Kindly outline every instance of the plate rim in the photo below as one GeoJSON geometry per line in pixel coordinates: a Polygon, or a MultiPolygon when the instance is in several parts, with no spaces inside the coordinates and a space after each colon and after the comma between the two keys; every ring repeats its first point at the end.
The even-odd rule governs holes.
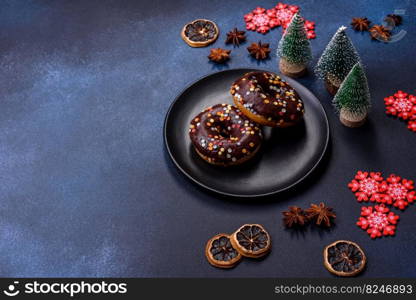
{"type": "Polygon", "coordinates": [[[174,106],[182,94],[198,82],[203,80],[211,76],[232,71],[241,71],[248,70],[252,71],[269,72],[277,74],[286,80],[286,77],[276,72],[268,70],[253,68],[236,68],[232,69],[222,70],[204,75],[189,84],[179,92],[170,105],[165,115],[163,127],[163,134],[164,144],[171,159],[179,170],[189,179],[198,185],[212,192],[231,197],[248,198],[259,198],[277,194],[283,192],[292,188],[306,179],[318,166],[326,153],[328,147],[330,134],[330,126],[327,114],[325,109],[320,101],[310,90],[300,83],[317,101],[323,112],[324,118],[326,125],[326,136],[324,148],[319,158],[311,168],[300,178],[288,186],[270,192],[258,194],[240,194],[225,192],[208,186],[194,178],[184,170],[174,157],[168,143],[167,136],[167,125],[168,119],[174,106]]]}

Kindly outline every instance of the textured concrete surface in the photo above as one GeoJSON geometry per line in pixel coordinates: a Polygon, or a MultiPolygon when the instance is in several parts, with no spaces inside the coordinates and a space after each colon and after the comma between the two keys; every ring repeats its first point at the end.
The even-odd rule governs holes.
{"type": "Polygon", "coordinates": [[[332,139],[327,159],[309,180],[292,191],[262,201],[229,199],[206,193],[187,180],[174,167],[165,152],[162,136],[162,126],[166,111],[177,94],[196,79],[222,69],[258,67],[277,72],[276,46],[281,36],[281,27],[263,36],[254,32],[248,32],[248,42],[269,41],[274,51],[271,59],[259,64],[246,54],[247,43],[232,50],[232,60],[225,66],[212,65],[207,59],[209,48],[192,49],[182,41],[179,33],[184,23],[200,17],[215,20],[222,32],[214,47],[223,47],[226,32],[235,27],[244,28],[243,15],[259,5],[270,9],[277,1],[106,1],[24,1],[2,0],[0,7],[0,276],[131,276],[160,277],[183,276],[190,277],[213,276],[240,277],[331,277],[322,264],[322,248],[336,239],[352,239],[366,250],[369,262],[363,277],[416,277],[414,262],[416,244],[415,205],[401,214],[396,237],[371,240],[355,223],[360,211],[360,206],[346,185],[358,169],[396,173],[414,180],[416,136],[405,128],[405,123],[385,117],[383,98],[399,89],[415,94],[415,1],[289,1],[302,7],[303,16],[315,22],[317,38],[311,41],[315,62],[338,26],[349,24],[352,17],[365,16],[379,24],[385,15],[397,9],[406,9],[402,29],[408,33],[400,42],[388,44],[371,41],[368,34],[348,31],[360,54],[365,65],[373,100],[373,109],[367,126],[356,130],[345,128],[338,121],[322,83],[311,74],[301,80],[323,103],[330,119],[332,139]],[[203,252],[206,240],[218,232],[231,232],[245,222],[259,222],[268,228],[274,241],[272,254],[260,261],[244,260],[236,269],[225,271],[212,268],[206,261],[203,252]],[[338,215],[336,227],[329,231],[310,229],[303,233],[285,230],[281,223],[281,211],[292,205],[306,207],[321,200],[334,207],[338,215]]]}

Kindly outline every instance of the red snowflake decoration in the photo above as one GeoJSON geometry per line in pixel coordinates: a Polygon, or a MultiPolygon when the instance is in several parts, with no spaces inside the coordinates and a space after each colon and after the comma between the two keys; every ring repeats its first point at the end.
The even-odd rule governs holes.
{"type": "MultiPolygon", "coordinates": [[[[246,25],[247,30],[256,31],[263,34],[267,33],[271,29],[280,26],[284,29],[286,29],[290,22],[294,14],[299,11],[299,7],[294,5],[290,5],[282,3],[278,3],[274,8],[268,9],[258,7],[251,12],[245,15],[244,18],[246,25]]],[[[305,20],[305,28],[308,38],[312,39],[316,37],[315,31],[315,23],[307,20],[305,20]]]]}
{"type": "Polygon", "coordinates": [[[386,114],[389,115],[396,116],[403,120],[408,120],[408,129],[415,132],[416,130],[415,119],[416,121],[416,96],[409,94],[399,90],[392,96],[384,98],[386,109],[386,114]]]}
{"type": "Polygon", "coordinates": [[[386,188],[382,185],[383,179],[380,172],[366,172],[358,171],[355,177],[347,186],[354,192],[356,197],[359,202],[363,201],[380,202],[383,197],[380,193],[386,188]]]}
{"type": "Polygon", "coordinates": [[[355,177],[348,185],[352,192],[354,192],[358,202],[374,202],[391,205],[401,210],[403,210],[411,203],[415,202],[416,198],[416,193],[414,190],[414,182],[411,180],[403,179],[400,177],[393,174],[388,177],[385,181],[380,172],[368,172],[358,171],[355,177]]]}
{"type": "Polygon", "coordinates": [[[408,180],[395,175],[391,174],[387,179],[388,184],[383,198],[383,202],[394,206],[402,210],[403,210],[407,207],[409,203],[413,203],[416,199],[416,193],[414,190],[414,183],[412,180],[408,180]]]}
{"type": "Polygon", "coordinates": [[[274,9],[274,18],[280,20],[281,26],[285,29],[286,29],[292,18],[294,14],[298,12],[300,7],[296,6],[291,6],[286,4],[280,3],[278,3],[274,9]]]}
{"type": "Polygon", "coordinates": [[[396,116],[405,120],[409,119],[412,115],[416,113],[416,97],[412,95],[408,95],[408,94],[399,90],[399,91],[392,96],[385,98],[384,100],[386,107],[386,114],[396,116]]]}
{"type": "Polygon", "coordinates": [[[390,236],[395,234],[396,225],[398,220],[399,220],[399,216],[390,211],[388,208],[383,205],[377,205],[373,207],[371,206],[365,207],[364,205],[361,209],[361,216],[356,224],[363,229],[365,229],[372,239],[383,236],[390,236]]]}
{"type": "Polygon", "coordinates": [[[264,8],[258,7],[250,13],[245,15],[244,19],[246,23],[246,28],[249,30],[256,31],[260,33],[265,33],[269,31],[270,27],[270,19],[268,15],[267,16],[266,11],[264,8]]]}

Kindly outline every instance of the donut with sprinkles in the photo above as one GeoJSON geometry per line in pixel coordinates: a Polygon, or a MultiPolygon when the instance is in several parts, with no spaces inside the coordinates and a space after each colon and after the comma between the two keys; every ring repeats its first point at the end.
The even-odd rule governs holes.
{"type": "Polygon", "coordinates": [[[259,149],[262,142],[262,132],[260,127],[255,123],[249,119],[237,108],[230,104],[218,104],[205,109],[191,120],[189,130],[189,136],[194,147],[199,156],[209,163],[214,165],[227,166],[240,164],[252,158],[259,149]]]}
{"type": "Polygon", "coordinates": [[[250,119],[264,126],[277,127],[287,127],[292,126],[299,122],[303,117],[305,111],[303,102],[298,94],[289,84],[274,73],[266,72],[250,72],[235,81],[230,90],[234,100],[235,105],[250,119]]]}

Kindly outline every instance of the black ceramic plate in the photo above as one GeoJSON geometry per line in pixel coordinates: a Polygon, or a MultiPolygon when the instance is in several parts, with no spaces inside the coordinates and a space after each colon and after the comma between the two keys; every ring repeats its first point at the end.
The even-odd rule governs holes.
{"type": "Polygon", "coordinates": [[[251,160],[239,166],[225,168],[211,165],[201,159],[194,150],[188,135],[188,131],[190,120],[206,107],[219,103],[232,103],[232,98],[229,92],[231,84],[239,77],[254,69],[236,69],[218,72],[203,78],[188,87],[175,99],[167,113],[164,126],[164,137],[166,146],[172,160],[181,171],[194,182],[208,189],[225,195],[243,197],[256,197],[268,195],[288,189],[303,180],[318,164],[322,158],[327,147],[329,136],[329,126],[326,114],[318,99],[307,89],[297,82],[289,78],[284,78],[299,94],[304,102],[305,108],[304,121],[293,127],[282,129],[263,128],[265,139],[260,152],[251,160]]]}

